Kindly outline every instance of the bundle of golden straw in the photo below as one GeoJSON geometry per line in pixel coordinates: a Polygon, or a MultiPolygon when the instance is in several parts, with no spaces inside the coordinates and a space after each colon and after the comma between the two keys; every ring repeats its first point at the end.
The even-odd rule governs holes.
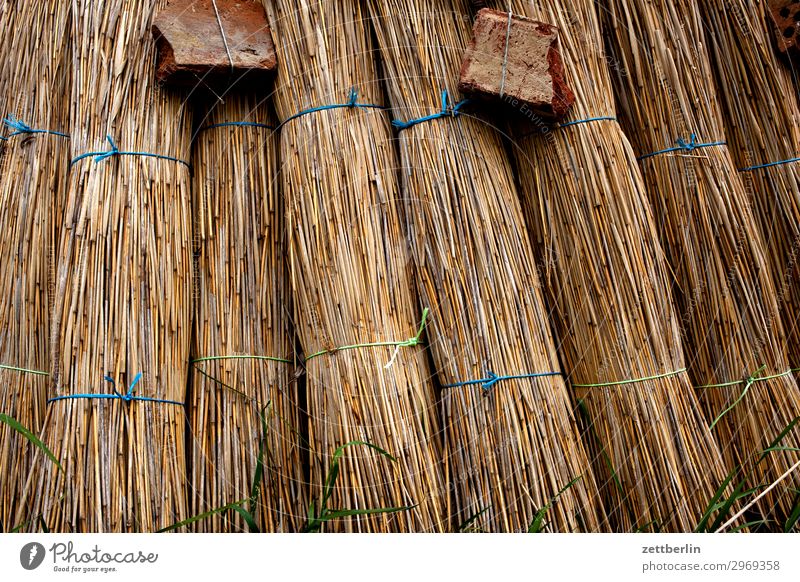
{"type": "MultiPolygon", "coordinates": [[[[69,128],[69,71],[71,62],[69,51],[69,5],[62,2],[26,2],[18,1],[3,12],[2,69],[6,96],[2,112],[6,150],[0,166],[0,315],[0,413],[11,417],[33,432],[40,431],[44,418],[50,367],[49,316],[53,298],[54,249],[60,224],[60,209],[65,192],[70,140],[64,134],[69,128]]],[[[0,424],[0,531],[7,531],[17,525],[15,518],[26,479],[36,468],[31,465],[34,450],[23,436],[5,424],[0,424]]]]}
{"type": "MultiPolygon", "coordinates": [[[[406,214],[423,303],[432,307],[429,334],[434,362],[444,389],[442,396],[446,436],[447,480],[454,486],[456,523],[470,522],[473,528],[484,531],[527,531],[541,509],[566,488],[547,515],[548,528],[557,531],[598,530],[604,523],[601,501],[576,424],[554,344],[513,175],[497,128],[465,111],[456,117],[448,116],[400,129],[401,170],[406,214]]],[[[460,63],[471,32],[468,1],[455,0],[433,7],[421,0],[370,1],[394,117],[403,122],[442,112],[442,92],[447,90],[448,108],[463,100],[457,90],[460,63]]]]}
{"type": "MultiPolygon", "coordinates": [[[[682,330],[687,351],[692,354],[689,370],[730,470],[743,465],[755,485],[776,480],[800,458],[798,452],[775,452],[759,463],[762,453],[800,413],[800,395],[788,363],[775,289],[770,277],[763,243],[748,197],[728,151],[707,53],[704,49],[698,4],[693,0],[609,0],[605,20],[613,56],[619,66],[614,71],[623,123],[639,156],[661,238],[676,277],[674,297],[682,318],[682,330]]],[[[769,515],[772,505],[780,503],[785,512],[791,511],[792,497],[779,494],[766,499],[764,510],[769,515]]],[[[790,448],[800,445],[795,431],[782,443],[790,448]]]]}
{"type": "MultiPolygon", "coordinates": [[[[516,158],[531,229],[538,247],[544,284],[556,313],[555,321],[563,361],[578,395],[584,404],[596,438],[597,472],[612,520],[618,531],[658,528],[663,531],[693,531],[723,478],[722,461],[686,374],[676,315],[671,301],[668,276],[641,178],[631,148],[614,119],[613,97],[595,9],[589,0],[562,2],[555,0],[513,1],[512,11],[558,26],[567,79],[577,98],[568,122],[552,129],[534,120],[528,136],[517,137],[516,158]]],[[[497,0],[493,6],[504,11],[507,3],[497,0]]]]}
{"type": "MultiPolygon", "coordinates": [[[[190,512],[193,516],[245,499],[261,531],[296,531],[307,510],[307,487],[301,453],[301,423],[298,385],[294,372],[282,201],[277,182],[277,135],[272,129],[276,123],[268,107],[251,92],[224,95],[224,101],[211,105],[201,123],[194,144],[194,234],[197,245],[197,276],[195,288],[195,326],[191,393],[189,401],[191,459],[190,512]]],[[[196,522],[197,531],[243,531],[248,527],[238,514],[230,512],[196,522]]]]}
{"type": "Polygon", "coordinates": [[[191,329],[191,237],[188,160],[191,129],[182,98],[158,88],[154,80],[154,46],[149,26],[157,1],[113,0],[100,4],[87,0],[72,1],[74,64],[70,131],[72,160],[59,256],[54,329],[57,350],[54,354],[54,387],[45,422],[43,440],[63,466],[64,474],[40,455],[41,470],[25,493],[51,531],[154,531],[187,517],[184,433],[186,421],[184,407],[191,329]]]}
{"type": "Polygon", "coordinates": [[[381,110],[382,96],[373,58],[369,24],[358,0],[296,2],[275,0],[269,3],[275,44],[282,47],[276,90],[276,109],[283,122],[281,133],[281,181],[287,208],[290,270],[295,309],[296,327],[306,358],[313,508],[371,510],[410,507],[406,510],[340,519],[326,524],[327,530],[366,531],[426,531],[447,529],[447,492],[443,486],[439,419],[425,355],[419,344],[424,331],[412,286],[411,269],[401,224],[389,114],[381,110]],[[398,460],[394,461],[366,445],[347,447],[339,472],[331,476],[335,449],[354,440],[377,445],[398,460]],[[332,499],[324,504],[323,483],[328,476],[337,477],[332,499]]]}

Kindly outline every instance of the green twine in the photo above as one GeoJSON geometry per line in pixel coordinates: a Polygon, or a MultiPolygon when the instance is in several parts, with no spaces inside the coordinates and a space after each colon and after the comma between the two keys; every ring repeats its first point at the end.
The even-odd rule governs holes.
{"type": "Polygon", "coordinates": [[[721,419],[741,403],[748,393],[754,383],[759,382],[766,381],[790,375],[797,370],[788,370],[782,373],[769,376],[760,377],[760,374],[766,369],[766,365],[763,365],[745,379],[723,383],[699,386],[698,389],[721,388],[735,386],[744,383],[745,387],[740,396],[728,407],[720,414],[716,418],[710,426],[711,431],[719,423],[721,419]]]}
{"type": "Polygon", "coordinates": [[[573,384],[573,388],[589,388],[606,387],[638,383],[652,380],[656,380],[678,375],[687,371],[687,368],[682,368],[675,371],[669,372],[663,374],[640,378],[606,383],[590,384],[573,384]]]}
{"type": "Polygon", "coordinates": [[[229,360],[253,360],[270,361],[284,363],[292,363],[292,361],[287,359],[268,356],[244,355],[229,355],[225,356],[215,356],[203,357],[191,360],[190,363],[193,364],[212,361],[229,360]]]}
{"type": "Polygon", "coordinates": [[[414,347],[420,344],[422,335],[429,312],[427,307],[423,310],[422,319],[417,333],[414,337],[401,341],[394,341],[367,343],[343,346],[329,350],[323,350],[310,355],[304,360],[307,362],[322,355],[335,353],[341,351],[375,347],[396,347],[395,352],[390,361],[385,367],[386,368],[392,365],[401,347],[414,347]]]}
{"type": "Polygon", "coordinates": [[[0,364],[0,369],[2,369],[19,372],[43,376],[49,376],[48,372],[41,371],[11,366],[0,364]]]}

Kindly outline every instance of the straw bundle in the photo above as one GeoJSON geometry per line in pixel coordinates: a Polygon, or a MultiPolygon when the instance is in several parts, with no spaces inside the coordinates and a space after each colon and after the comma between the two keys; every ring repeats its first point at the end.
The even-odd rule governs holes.
{"type": "Polygon", "coordinates": [[[774,284],[778,292],[783,324],[788,338],[787,347],[790,363],[795,368],[800,367],[800,266],[797,261],[800,250],[800,166],[796,163],[800,153],[800,113],[792,74],[780,61],[774,52],[765,14],[767,2],[759,0],[733,0],[723,3],[718,0],[708,0],[699,4],[705,22],[713,31],[706,43],[717,82],[717,95],[724,120],[727,143],[747,192],[754,204],[754,212],[764,240],[774,284]]]}
{"type": "MultiPolygon", "coordinates": [[[[677,319],[672,306],[667,275],[641,177],[628,142],[613,119],[614,107],[609,76],[601,47],[598,20],[590,0],[563,2],[543,0],[511,3],[514,12],[554,24],[561,29],[561,50],[569,83],[577,96],[570,123],[553,130],[538,123],[529,136],[517,139],[516,158],[531,227],[542,258],[543,279],[556,314],[555,323],[563,361],[592,424],[598,445],[597,477],[604,476],[603,486],[611,518],[620,531],[657,528],[667,531],[693,530],[722,478],[722,461],[685,372],[677,319]]],[[[495,8],[506,9],[505,3],[494,2],[495,8]]]]}
{"type": "Polygon", "coordinates": [[[298,333],[306,358],[313,497],[318,500],[335,449],[353,440],[368,441],[398,458],[396,463],[367,447],[346,448],[330,507],[362,510],[417,505],[408,511],[347,518],[328,524],[327,528],[351,531],[417,531],[446,529],[446,493],[442,485],[440,425],[424,352],[417,347],[420,324],[398,209],[394,156],[388,115],[376,107],[382,100],[371,49],[369,24],[357,0],[301,2],[276,0],[271,3],[271,18],[277,46],[282,46],[276,94],[276,108],[283,121],[281,136],[282,183],[287,207],[290,268],[298,333]],[[345,106],[308,112],[309,108],[337,105],[345,106]],[[364,345],[384,342],[390,345],[364,345]]]}
{"type": "MultiPolygon", "coordinates": [[[[40,431],[44,419],[50,365],[49,318],[53,293],[54,246],[56,242],[61,202],[65,193],[69,146],[68,138],[46,131],[65,132],[69,127],[69,52],[68,41],[69,5],[53,2],[16,2],[3,16],[3,76],[6,93],[4,117],[14,115],[40,133],[29,133],[23,126],[5,127],[6,151],[0,167],[0,310],[0,413],[10,416],[32,431],[40,431]]],[[[0,423],[0,528],[5,531],[16,526],[15,516],[26,478],[31,471],[32,452],[24,437],[0,423]]]]}
{"type": "MultiPolygon", "coordinates": [[[[195,304],[196,311],[192,379],[189,413],[193,439],[190,514],[195,515],[250,497],[261,454],[264,474],[258,499],[251,501],[260,531],[295,531],[307,509],[306,488],[299,439],[301,423],[297,384],[290,359],[292,347],[283,219],[283,206],[277,190],[277,134],[270,128],[276,124],[268,108],[251,94],[232,94],[208,110],[194,144],[194,211],[198,261],[195,304]],[[268,432],[262,435],[262,415],[268,432]]],[[[196,523],[199,531],[244,530],[246,526],[239,516],[218,514],[196,523]]]]}
{"type": "MultiPolygon", "coordinates": [[[[500,136],[484,119],[462,115],[416,124],[399,133],[405,207],[423,304],[431,306],[430,340],[433,358],[442,384],[449,483],[454,484],[456,522],[462,523],[479,514],[472,526],[484,531],[526,531],[537,515],[567,484],[580,477],[556,502],[546,517],[555,531],[598,530],[604,521],[594,479],[578,432],[555,349],[512,172],[500,136]],[[478,380],[490,373],[515,377],[484,388],[478,380]]],[[[423,0],[370,1],[394,116],[403,121],[441,111],[441,91],[446,88],[453,104],[460,101],[456,91],[460,62],[471,31],[466,0],[454,0],[430,10],[423,0]]]]}
{"type": "Polygon", "coordinates": [[[107,157],[91,155],[71,164],[63,232],[60,245],[54,330],[58,348],[54,364],[54,397],[68,397],[50,402],[43,432],[44,440],[64,467],[64,476],[49,462],[31,487],[36,515],[40,511],[51,531],[153,531],[186,517],[184,430],[184,402],[190,342],[191,247],[188,167],[177,161],[189,158],[191,128],[180,99],[154,87],[154,48],[149,26],[157,1],[113,0],[100,4],[86,0],[72,1],[74,57],[71,122],[72,157],[109,150],[108,135],[119,145],[119,151],[107,157]]]}
{"type": "Polygon", "coordinates": [[[728,146],[748,194],[754,201],[754,212],[765,242],[770,268],[778,295],[786,336],[790,366],[800,368],[800,266],[797,259],[800,254],[800,167],[797,163],[800,152],[800,107],[793,96],[797,95],[792,73],[781,63],[774,52],[765,14],[767,2],[759,0],[732,0],[723,4],[717,0],[709,0],[700,4],[705,23],[715,31],[706,44],[711,54],[728,146]]]}
{"type": "MultiPolygon", "coordinates": [[[[628,74],[614,74],[625,125],[640,159],[663,244],[678,282],[674,296],[681,312],[685,342],[693,355],[688,368],[730,469],[743,465],[753,474],[753,485],[776,480],[800,458],[800,453],[776,453],[755,467],[762,452],[800,413],[800,393],[789,368],[775,290],[769,274],[763,243],[746,192],[724,142],[723,124],[713,84],[696,80],[712,78],[708,56],[703,47],[699,8],[694,0],[608,0],[607,27],[614,54],[628,74]],[[669,151],[679,137],[690,145],[669,151]]],[[[800,445],[797,432],[783,444],[793,447],[800,445]]],[[[791,496],[783,496],[784,510],[791,511],[791,496]]]]}

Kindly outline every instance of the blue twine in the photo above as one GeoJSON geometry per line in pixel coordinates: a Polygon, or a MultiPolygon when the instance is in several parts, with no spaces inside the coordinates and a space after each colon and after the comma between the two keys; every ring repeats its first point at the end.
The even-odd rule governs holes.
{"type": "MultiPolygon", "coordinates": [[[[143,374],[138,373],[124,396],[120,394],[113,388],[114,394],[79,394],[63,396],[52,398],[47,401],[49,403],[60,400],[77,399],[117,399],[126,402],[136,401],[147,402],[162,403],[183,406],[182,402],[138,396],[133,396],[133,390],[140,380],[143,374]]],[[[104,376],[105,380],[115,386],[114,380],[108,376],[104,376]]]]}
{"type": "Polygon", "coordinates": [[[499,376],[491,371],[486,372],[487,377],[481,379],[455,383],[442,386],[446,388],[462,387],[474,385],[480,385],[485,392],[489,392],[498,382],[516,379],[524,379],[544,377],[555,376],[561,376],[561,372],[547,372],[530,374],[499,376]]]}
{"type": "Polygon", "coordinates": [[[9,115],[3,122],[6,126],[15,131],[8,136],[9,137],[25,134],[49,134],[67,138],[71,137],[67,134],[51,130],[35,129],[13,116],[9,115]]]}
{"type": "Polygon", "coordinates": [[[174,157],[146,152],[128,151],[123,151],[119,150],[109,134],[107,139],[111,147],[110,151],[102,152],[90,152],[82,154],[75,158],[70,162],[70,166],[85,158],[94,157],[96,163],[100,162],[115,156],[141,156],[167,160],[180,163],[191,169],[191,165],[187,162],[174,157]]]}
{"type": "Polygon", "coordinates": [[[792,163],[800,161],[800,157],[774,162],[758,165],[746,167],[738,170],[741,172],[747,172],[755,170],[762,169],[785,164],[792,163]]]}
{"type": "Polygon", "coordinates": [[[561,129],[569,126],[581,124],[598,121],[617,121],[617,118],[612,116],[601,116],[597,117],[576,120],[560,124],[559,123],[554,129],[561,129]]]}
{"type": "Polygon", "coordinates": [[[637,157],[637,160],[641,160],[658,155],[675,151],[686,151],[690,152],[696,149],[725,145],[727,145],[725,141],[702,143],[696,143],[696,136],[693,132],[688,143],[682,138],[678,138],[676,141],[676,146],[647,154],[637,157]]]}
{"type": "Polygon", "coordinates": [[[396,127],[401,131],[409,128],[415,125],[442,118],[447,117],[457,117],[462,113],[461,108],[470,102],[467,98],[450,107],[448,103],[448,93],[446,89],[441,93],[441,110],[437,113],[423,117],[407,121],[393,120],[392,125],[396,127]]]}
{"type": "Polygon", "coordinates": [[[241,121],[233,121],[231,122],[223,122],[203,127],[200,131],[204,131],[216,128],[225,127],[251,127],[262,128],[272,130],[276,130],[276,127],[271,125],[261,123],[241,121]]]}
{"type": "Polygon", "coordinates": [[[275,130],[278,130],[291,121],[302,116],[321,111],[344,108],[353,109],[387,109],[382,105],[358,103],[358,94],[354,86],[349,93],[347,103],[333,104],[315,107],[301,111],[280,122],[275,130]]]}

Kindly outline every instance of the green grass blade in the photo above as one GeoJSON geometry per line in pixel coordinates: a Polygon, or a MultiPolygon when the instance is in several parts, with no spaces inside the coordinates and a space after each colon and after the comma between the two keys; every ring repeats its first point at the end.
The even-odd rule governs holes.
{"type": "Polygon", "coordinates": [[[463,533],[477,521],[483,514],[489,510],[491,506],[486,506],[468,518],[460,525],[456,531],[459,533],[463,533]]]}
{"type": "Polygon", "coordinates": [[[221,507],[199,514],[158,530],[157,533],[163,533],[171,531],[202,520],[214,515],[222,513],[239,508],[249,500],[245,499],[239,501],[233,502],[221,507]]]}
{"type": "Polygon", "coordinates": [[[329,511],[321,518],[321,521],[328,521],[345,517],[367,515],[383,514],[392,513],[396,513],[415,509],[419,505],[411,505],[413,506],[408,506],[389,508],[382,508],[358,510],[356,509],[334,510],[329,511]]]}
{"type": "Polygon", "coordinates": [[[528,529],[528,533],[542,533],[544,526],[544,520],[548,511],[549,511],[560,497],[568,490],[573,487],[576,483],[582,479],[582,476],[578,476],[571,481],[565,486],[554,496],[551,499],[545,506],[538,511],[528,529]]]}
{"type": "Polygon", "coordinates": [[[255,519],[252,514],[241,506],[235,506],[231,508],[231,509],[240,515],[245,521],[248,526],[250,533],[260,533],[259,529],[256,523],[255,519]]]}
{"type": "Polygon", "coordinates": [[[15,419],[4,414],[0,414],[0,422],[2,422],[21,434],[30,442],[44,453],[56,466],[62,473],[66,473],[56,457],[42,441],[38,438],[28,429],[21,424],[15,419]]]}

